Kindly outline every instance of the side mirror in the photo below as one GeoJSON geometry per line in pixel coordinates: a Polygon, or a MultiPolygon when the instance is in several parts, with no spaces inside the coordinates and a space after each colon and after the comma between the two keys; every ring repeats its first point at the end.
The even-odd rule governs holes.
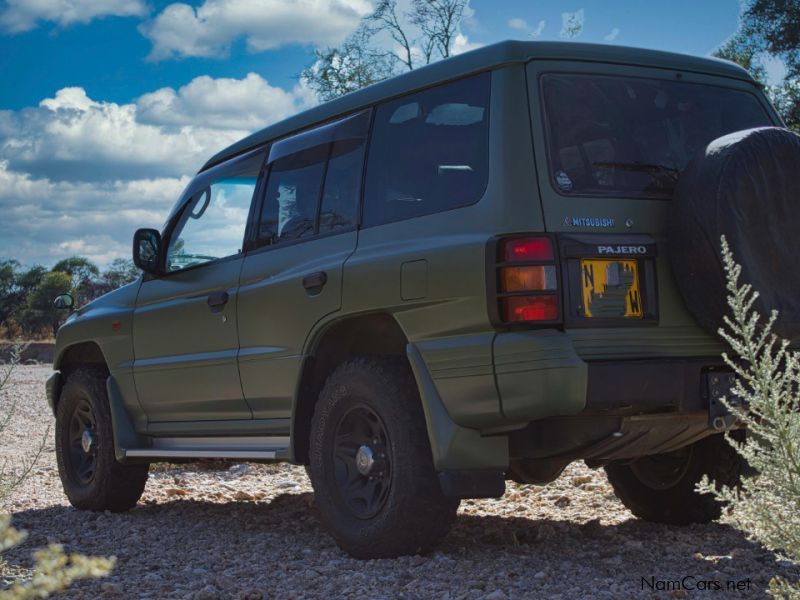
{"type": "Polygon", "coordinates": [[[60,309],[69,309],[73,308],[74,304],[74,299],[72,295],[67,293],[56,296],[53,303],[55,308],[60,309]]]}
{"type": "Polygon", "coordinates": [[[159,232],[154,229],[140,229],[136,231],[133,240],[133,263],[144,272],[157,274],[159,271],[159,267],[161,251],[161,237],[159,232]]]}

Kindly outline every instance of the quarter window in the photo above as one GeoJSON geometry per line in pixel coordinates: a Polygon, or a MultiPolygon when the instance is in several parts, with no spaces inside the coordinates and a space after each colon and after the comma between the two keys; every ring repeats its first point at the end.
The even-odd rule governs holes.
{"type": "Polygon", "coordinates": [[[487,184],[490,73],[485,73],[413,94],[381,105],[377,108],[367,167],[364,214],[364,226],[376,225],[448,210],[474,203],[482,197],[487,184]]]}
{"type": "Polygon", "coordinates": [[[258,152],[227,167],[218,167],[219,178],[195,193],[183,209],[171,236],[167,254],[166,267],[168,271],[177,271],[236,254],[241,251],[249,210],[265,153],[258,152]]]}

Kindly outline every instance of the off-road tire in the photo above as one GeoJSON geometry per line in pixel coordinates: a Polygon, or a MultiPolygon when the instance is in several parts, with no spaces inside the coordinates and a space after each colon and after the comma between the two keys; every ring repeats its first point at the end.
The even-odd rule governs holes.
{"type": "Polygon", "coordinates": [[[121,512],[126,511],[136,505],[143,492],[148,477],[149,465],[145,463],[126,465],[119,463],[115,457],[111,418],[106,389],[107,374],[101,369],[81,367],[68,374],[62,389],[56,411],[55,443],[58,468],[64,490],[73,507],[84,510],[121,512]],[[70,424],[79,405],[85,407],[87,402],[90,407],[93,420],[94,465],[91,477],[82,482],[70,452],[70,424]]]}
{"type": "Polygon", "coordinates": [[[697,442],[688,448],[689,455],[682,473],[673,481],[664,481],[662,490],[644,482],[639,474],[656,460],[670,457],[678,453],[640,458],[630,464],[612,463],[604,468],[617,497],[635,516],[649,521],[679,525],[695,523],[707,523],[720,517],[723,505],[710,494],[699,494],[694,488],[705,474],[717,485],[737,487],[746,468],[746,463],[727,442],[723,435],[715,434],[697,442]]]}
{"type": "Polygon", "coordinates": [[[445,537],[455,517],[459,501],[443,495],[434,466],[423,412],[415,381],[406,360],[395,357],[359,357],[341,364],[329,377],[321,393],[313,415],[310,439],[310,474],[318,508],[324,522],[339,546],[352,556],[363,559],[392,557],[429,551],[445,537]],[[334,458],[339,433],[348,416],[362,410],[375,414],[385,429],[388,466],[388,491],[383,504],[373,516],[358,516],[337,481],[335,468],[344,469],[344,462],[334,458]]]}

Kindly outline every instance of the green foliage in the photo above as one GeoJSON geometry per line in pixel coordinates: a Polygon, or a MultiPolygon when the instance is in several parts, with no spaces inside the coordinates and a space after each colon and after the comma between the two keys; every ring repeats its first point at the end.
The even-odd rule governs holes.
{"type": "Polygon", "coordinates": [[[24,332],[28,334],[45,329],[49,330],[54,337],[65,316],[64,311],[55,307],[53,301],[57,295],[68,292],[72,289],[72,279],[68,273],[57,271],[52,271],[44,274],[38,285],[28,294],[26,304],[19,315],[19,322],[24,332]]]}
{"type": "MultiPolygon", "coordinates": [[[[51,594],[63,591],[73,582],[78,579],[103,577],[110,573],[116,563],[114,558],[89,557],[77,554],[67,555],[60,545],[53,544],[34,553],[35,565],[32,577],[16,583],[6,590],[0,592],[0,600],[25,600],[39,598],[46,598],[51,594]]],[[[16,546],[24,540],[25,535],[11,527],[9,517],[0,515],[0,551],[16,546]]]]}
{"type": "Polygon", "coordinates": [[[793,78],[800,78],[800,2],[796,0],[750,0],[747,4],[742,16],[741,33],[748,38],[761,50],[779,58],[785,63],[789,71],[789,76],[793,78]]]}
{"type": "MultiPolygon", "coordinates": [[[[35,565],[31,576],[22,578],[6,589],[0,590],[0,600],[25,600],[37,598],[46,598],[53,593],[63,591],[74,581],[81,578],[106,576],[113,568],[115,559],[91,557],[76,554],[66,555],[60,545],[51,545],[34,554],[35,565]]],[[[0,468],[0,506],[4,505],[10,493],[23,482],[38,459],[43,447],[42,444],[34,457],[11,470],[5,462],[0,468]]],[[[26,534],[11,527],[10,516],[0,514],[0,554],[25,540],[26,534]]],[[[7,387],[22,348],[18,346],[15,350],[9,363],[4,370],[0,371],[0,400],[3,400],[3,391],[7,387]]],[[[10,422],[17,405],[0,403],[0,438],[10,422]]],[[[0,574],[12,573],[6,564],[0,557],[0,574]]],[[[47,432],[43,438],[43,444],[48,436],[47,432]]]]}
{"type": "Polygon", "coordinates": [[[715,51],[715,56],[736,62],[749,71],[754,78],[766,86],[765,90],[789,128],[800,132],[800,0],[749,0],[745,5],[738,31],[729,41],[715,51]],[[779,58],[786,66],[788,72],[783,81],[769,86],[763,61],[767,57],[779,58]]]}
{"type": "Polygon", "coordinates": [[[134,281],[139,276],[140,272],[131,259],[118,258],[112,261],[100,277],[100,285],[106,289],[103,293],[116,289],[134,281]]]}
{"type": "Polygon", "coordinates": [[[459,30],[460,23],[468,6],[468,0],[410,0],[407,10],[401,10],[397,0],[379,0],[375,4],[375,10],[363,20],[360,26],[339,46],[317,50],[315,63],[301,71],[300,77],[320,98],[327,101],[397,74],[450,56],[459,30]]]}
{"type": "MultiPolygon", "coordinates": [[[[710,481],[701,482],[701,490],[715,495],[731,507],[725,519],[771,550],[800,566],[800,354],[771,332],[778,315],[774,310],[765,324],[753,306],[758,294],[749,284],[740,284],[741,270],[723,237],[722,246],[732,318],[725,317],[726,328],[719,331],[733,352],[722,356],[735,373],[738,379],[732,392],[746,403],[744,407],[723,400],[747,428],[746,442],[738,443],[728,435],[728,441],[757,473],[755,477],[744,480],[741,489],[722,488],[718,491],[710,481]]],[[[770,584],[772,594],[778,597],[800,598],[800,583],[776,578],[770,584]]]]}
{"type": "Polygon", "coordinates": [[[393,64],[386,56],[370,48],[369,43],[370,31],[362,25],[356,32],[349,36],[341,46],[315,51],[316,62],[303,70],[300,76],[323,101],[327,101],[383,80],[394,74],[393,64]]]}
{"type": "Polygon", "coordinates": [[[751,38],[737,34],[720,47],[715,50],[714,56],[734,62],[746,69],[754,79],[763,85],[767,84],[767,76],[766,69],[760,61],[760,57],[761,51],[751,38]]]}
{"type": "Polygon", "coordinates": [[[102,272],[95,264],[83,257],[71,257],[58,262],[49,272],[45,267],[38,265],[23,270],[16,260],[0,260],[0,334],[3,328],[8,338],[20,333],[32,338],[42,334],[53,335],[68,313],[53,307],[52,302],[56,295],[70,292],[75,298],[77,306],[81,306],[102,295],[133,281],[139,276],[139,272],[130,259],[116,259],[102,272]]]}

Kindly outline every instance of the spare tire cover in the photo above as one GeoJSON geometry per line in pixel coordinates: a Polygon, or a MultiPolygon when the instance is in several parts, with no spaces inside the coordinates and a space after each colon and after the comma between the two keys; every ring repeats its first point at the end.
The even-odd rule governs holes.
{"type": "Polygon", "coordinates": [[[724,136],[712,141],[701,154],[694,158],[680,175],[674,195],[669,230],[669,250],[674,276],[684,301],[701,326],[714,333],[723,325],[722,316],[731,313],[727,303],[726,280],[721,257],[721,236],[725,236],[736,260],[742,267],[742,282],[751,284],[760,295],[755,307],[766,317],[773,308],[780,312],[776,333],[794,343],[800,342],[800,136],[784,129],[770,127],[746,130],[724,136]]]}

